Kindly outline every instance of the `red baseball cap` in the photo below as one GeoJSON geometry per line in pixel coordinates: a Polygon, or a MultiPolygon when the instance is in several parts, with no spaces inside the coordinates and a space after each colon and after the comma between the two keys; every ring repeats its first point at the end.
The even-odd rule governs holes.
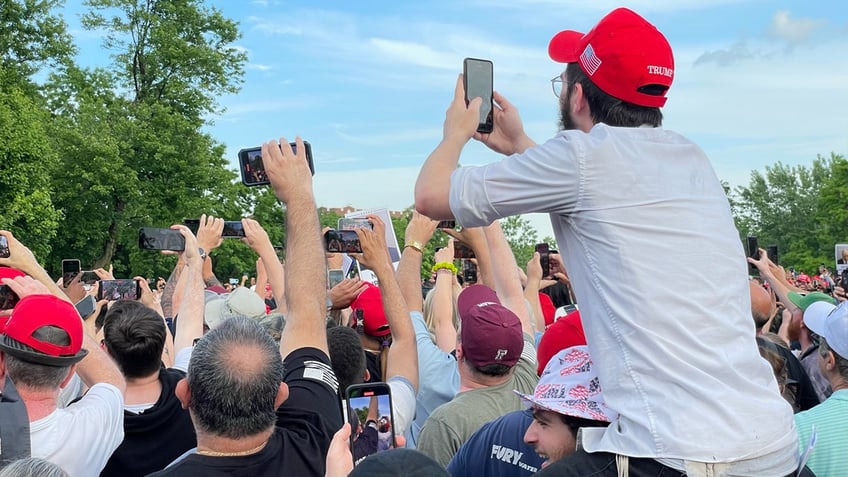
{"type": "Polygon", "coordinates": [[[552,357],[564,349],[576,346],[587,345],[579,311],[575,310],[557,320],[550,326],[546,329],[539,342],[537,350],[537,374],[541,375],[546,366],[552,357]]]}
{"type": "Polygon", "coordinates": [[[366,282],[366,287],[351,304],[350,307],[355,318],[352,322],[353,326],[366,335],[376,337],[382,337],[390,334],[391,332],[382,304],[381,294],[379,288],[372,284],[366,282]]]}
{"type": "Polygon", "coordinates": [[[556,309],[550,296],[542,292],[539,292],[539,296],[540,306],[542,310],[542,314],[545,322],[546,327],[551,325],[555,321],[555,317],[556,309]]]}
{"type": "Polygon", "coordinates": [[[510,367],[514,366],[519,360],[524,344],[521,322],[517,315],[501,304],[495,292],[486,286],[477,284],[466,288],[458,295],[457,308],[460,318],[460,337],[465,357],[475,366],[480,367],[492,364],[503,364],[510,367]]]}
{"type": "Polygon", "coordinates": [[[555,35],[549,43],[549,56],[555,61],[562,63],[578,63],[582,71],[604,92],[626,102],[647,107],[662,107],[666,102],[666,94],[673,81],[674,71],[674,62],[672,50],[666,38],[659,30],[638,14],[626,8],[618,8],[608,14],[586,34],[570,30],[563,31],[555,35]]]}
{"type": "Polygon", "coordinates": [[[8,321],[1,325],[0,334],[0,350],[24,361],[51,366],[66,366],[81,361],[89,351],[82,349],[83,337],[83,326],[81,318],[73,305],[52,295],[40,294],[26,296],[16,305],[8,321]]]}

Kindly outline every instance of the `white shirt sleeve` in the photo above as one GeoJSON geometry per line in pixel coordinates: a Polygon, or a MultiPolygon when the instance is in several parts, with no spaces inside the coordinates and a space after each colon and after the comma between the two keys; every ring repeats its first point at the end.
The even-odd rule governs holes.
{"type": "Polygon", "coordinates": [[[172,369],[177,369],[181,371],[186,372],[189,364],[193,349],[193,347],[185,347],[177,352],[172,369]]]}
{"type": "Polygon", "coordinates": [[[416,404],[416,397],[414,389],[410,381],[403,377],[399,376],[395,376],[389,379],[387,383],[391,390],[391,395],[393,408],[392,423],[394,427],[394,431],[396,435],[404,435],[408,429],[415,416],[416,404]]]}

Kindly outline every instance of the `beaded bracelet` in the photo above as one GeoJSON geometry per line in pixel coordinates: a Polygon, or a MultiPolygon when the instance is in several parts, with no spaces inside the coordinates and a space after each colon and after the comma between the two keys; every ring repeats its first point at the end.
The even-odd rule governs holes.
{"type": "Polygon", "coordinates": [[[438,262],[432,268],[432,272],[436,272],[440,270],[447,270],[455,274],[458,272],[458,268],[454,264],[450,262],[438,262]]]}

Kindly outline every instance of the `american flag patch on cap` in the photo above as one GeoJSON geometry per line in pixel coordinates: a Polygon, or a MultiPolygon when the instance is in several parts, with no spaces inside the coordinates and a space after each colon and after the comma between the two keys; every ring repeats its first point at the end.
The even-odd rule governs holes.
{"type": "Polygon", "coordinates": [[[330,365],[317,361],[307,360],[309,361],[304,361],[303,377],[325,383],[332,388],[334,392],[338,392],[338,382],[333,370],[330,365]]]}
{"type": "Polygon", "coordinates": [[[594,75],[594,74],[600,66],[602,62],[596,55],[590,43],[584,50],[579,59],[585,70],[588,75],[594,75]]]}

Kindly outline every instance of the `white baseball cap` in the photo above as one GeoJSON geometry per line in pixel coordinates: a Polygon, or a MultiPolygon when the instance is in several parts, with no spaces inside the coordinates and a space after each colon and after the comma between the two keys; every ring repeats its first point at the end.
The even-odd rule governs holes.
{"type": "Polygon", "coordinates": [[[826,302],[815,302],[807,307],[804,312],[803,319],[806,326],[811,330],[825,339],[829,347],[841,357],[848,358],[848,302],[842,302],[840,305],[836,306],[826,302]]]}

